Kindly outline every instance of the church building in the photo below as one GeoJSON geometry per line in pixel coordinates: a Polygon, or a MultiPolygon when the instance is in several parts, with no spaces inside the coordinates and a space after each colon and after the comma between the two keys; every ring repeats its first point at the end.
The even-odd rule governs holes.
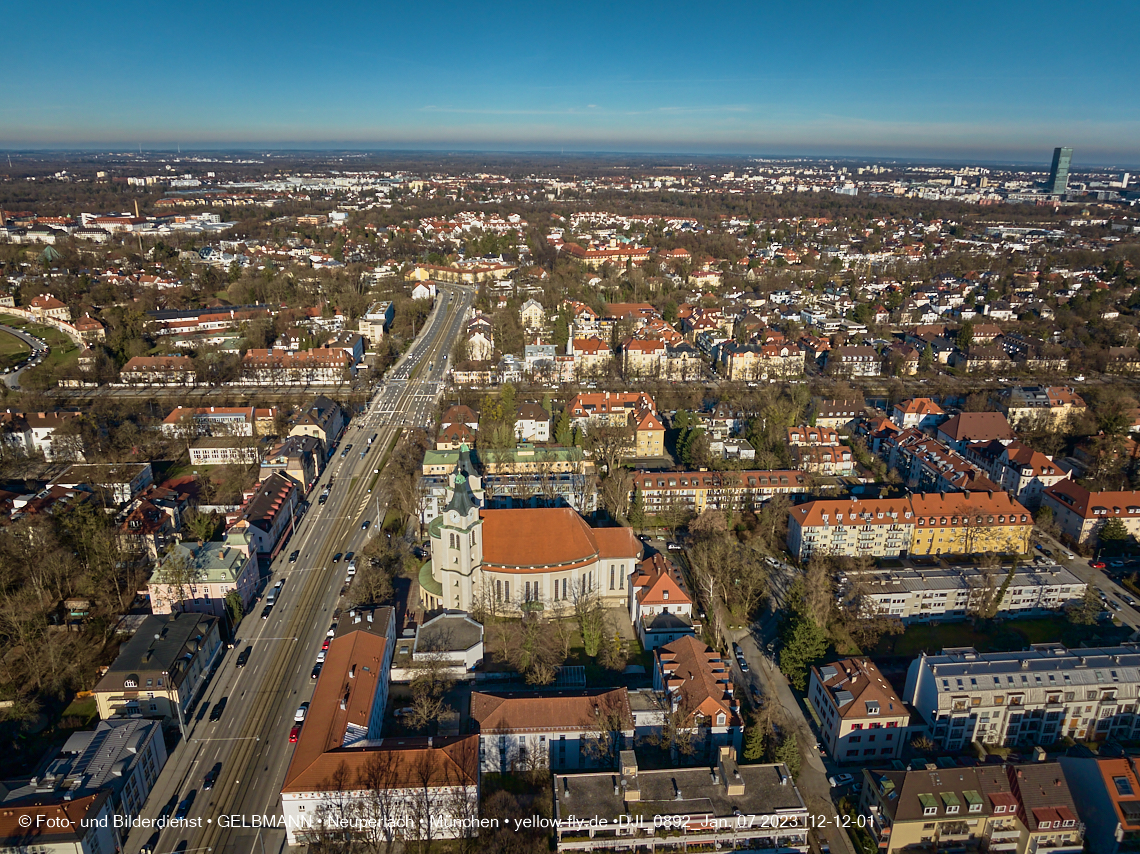
{"type": "Polygon", "coordinates": [[[629,578],[642,554],[642,544],[628,527],[592,528],[573,508],[485,509],[481,480],[470,459],[469,449],[463,444],[457,466],[451,474],[443,513],[430,523],[431,561],[421,568],[420,579],[424,607],[429,610],[441,608],[469,611],[479,606],[496,610],[542,610],[562,605],[571,609],[576,598],[586,592],[596,595],[605,606],[627,606],[629,578]]]}

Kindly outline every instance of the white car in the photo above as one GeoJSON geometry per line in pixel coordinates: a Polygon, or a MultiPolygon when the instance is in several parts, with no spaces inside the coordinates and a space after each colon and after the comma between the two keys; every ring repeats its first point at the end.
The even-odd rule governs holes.
{"type": "Polygon", "coordinates": [[[849,774],[838,774],[828,779],[830,785],[834,788],[845,786],[851,784],[854,780],[853,776],[849,774]]]}
{"type": "Polygon", "coordinates": [[[319,651],[316,659],[317,663],[323,663],[326,658],[327,652],[328,651],[324,650],[319,651]]]}
{"type": "Polygon", "coordinates": [[[300,723],[304,721],[309,707],[309,702],[303,702],[295,713],[294,720],[296,723],[300,723]]]}

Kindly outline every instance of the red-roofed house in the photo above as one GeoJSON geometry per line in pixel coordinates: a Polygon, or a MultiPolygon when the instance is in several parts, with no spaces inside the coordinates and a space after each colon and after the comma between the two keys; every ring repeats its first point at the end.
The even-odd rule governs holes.
{"type": "Polygon", "coordinates": [[[941,407],[928,398],[913,398],[895,404],[892,409],[890,420],[901,429],[907,429],[913,427],[925,430],[935,428],[944,419],[944,412],[941,407]]]}
{"type": "Polygon", "coordinates": [[[1062,534],[1080,545],[1087,542],[1098,543],[1100,530],[1109,519],[1119,519],[1129,533],[1134,537],[1140,536],[1140,491],[1109,491],[1093,492],[1066,478],[1045,489],[1042,496],[1042,506],[1050,508],[1062,534]]]}
{"type": "Polygon", "coordinates": [[[71,315],[67,305],[49,293],[34,297],[28,304],[28,308],[32,315],[40,319],[51,318],[68,323],[71,321],[71,315]]]}
{"type": "Polygon", "coordinates": [[[471,696],[470,719],[476,725],[480,738],[481,771],[507,773],[541,767],[556,769],[577,769],[595,767],[613,767],[619,750],[632,746],[634,727],[627,692],[624,688],[577,691],[474,692],[471,696]]]}
{"type": "Polygon", "coordinates": [[[686,636],[655,649],[653,684],[655,690],[664,692],[673,710],[687,717],[687,724],[694,732],[694,743],[712,756],[718,746],[731,745],[739,751],[742,733],[742,724],[729,667],[713,649],[693,636],[686,636]]]}
{"type": "Polygon", "coordinates": [[[639,562],[630,580],[629,605],[630,618],[644,649],[651,650],[695,632],[692,622],[692,603],[680,569],[659,552],[639,562]]]}

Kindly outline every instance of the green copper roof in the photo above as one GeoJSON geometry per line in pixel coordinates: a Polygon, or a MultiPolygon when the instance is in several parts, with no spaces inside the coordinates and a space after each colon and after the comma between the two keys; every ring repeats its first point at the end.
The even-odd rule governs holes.
{"type": "Polygon", "coordinates": [[[419,571],[418,581],[421,588],[430,594],[442,598],[443,590],[442,583],[434,579],[431,571],[432,567],[430,561],[426,561],[421,567],[419,571]]]}

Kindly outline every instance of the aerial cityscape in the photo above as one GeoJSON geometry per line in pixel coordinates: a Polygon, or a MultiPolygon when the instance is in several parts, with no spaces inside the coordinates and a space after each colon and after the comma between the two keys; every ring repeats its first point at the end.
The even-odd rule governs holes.
{"type": "Polygon", "coordinates": [[[8,64],[31,71],[0,96],[0,849],[13,854],[473,854],[660,852],[1113,854],[1140,849],[1140,110],[1132,64],[1116,50],[1079,69],[1055,64],[1046,41],[1090,42],[1140,23],[1135,8],[1002,5],[982,10],[867,9],[826,2],[788,9],[693,10],[638,4],[565,9],[356,6],[326,20],[309,7],[204,6],[211,28],[182,10],[80,9],[49,28],[29,7],[12,10],[8,64]]]}

